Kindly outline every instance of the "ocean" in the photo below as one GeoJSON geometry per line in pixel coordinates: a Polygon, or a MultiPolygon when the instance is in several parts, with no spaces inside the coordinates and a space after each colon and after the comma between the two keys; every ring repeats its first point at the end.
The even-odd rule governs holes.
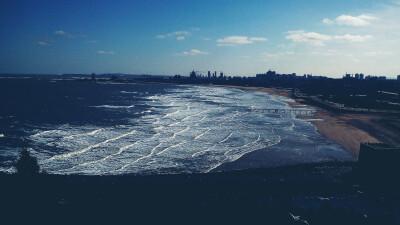
{"type": "Polygon", "coordinates": [[[241,169],[259,167],[267,167],[309,162],[316,162],[339,159],[351,159],[351,155],[340,146],[322,137],[311,123],[297,118],[289,113],[270,113],[261,111],[265,109],[290,109],[287,98],[266,93],[224,87],[146,83],[85,82],[52,78],[42,79],[28,78],[0,78],[0,171],[15,173],[14,165],[21,149],[26,148],[36,157],[42,170],[51,174],[80,174],[97,175],[203,173],[215,171],[227,164],[232,165],[244,155],[258,151],[273,151],[278,153],[280,157],[262,158],[262,164],[253,163],[241,164],[241,169]]]}

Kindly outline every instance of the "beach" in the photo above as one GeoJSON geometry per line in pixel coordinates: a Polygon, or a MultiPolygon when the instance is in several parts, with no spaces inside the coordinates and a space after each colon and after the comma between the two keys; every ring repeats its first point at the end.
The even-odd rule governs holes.
{"type": "MultiPolygon", "coordinates": [[[[320,110],[317,106],[311,106],[318,109],[318,112],[312,115],[302,116],[298,116],[298,118],[307,120],[316,126],[318,132],[328,139],[340,145],[353,156],[354,160],[358,158],[359,148],[361,142],[383,142],[394,145],[400,145],[400,116],[394,114],[390,115],[386,114],[371,114],[349,113],[337,113],[324,110],[320,110]]],[[[293,99],[293,101],[286,102],[293,107],[304,107],[306,104],[303,99],[294,99],[291,92],[286,90],[280,89],[256,87],[243,87],[227,85],[223,85],[221,86],[250,90],[259,91],[282,96],[293,99]]]]}

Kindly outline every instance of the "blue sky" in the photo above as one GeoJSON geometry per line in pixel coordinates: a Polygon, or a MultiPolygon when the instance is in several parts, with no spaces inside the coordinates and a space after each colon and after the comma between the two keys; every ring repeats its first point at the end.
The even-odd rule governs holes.
{"type": "Polygon", "coordinates": [[[0,73],[110,73],[186,75],[193,69],[197,71],[221,71],[229,75],[251,76],[271,69],[281,73],[313,74],[339,78],[345,73],[360,73],[376,75],[385,75],[393,78],[400,73],[400,1],[347,0],[321,1],[302,0],[294,1],[214,1],[170,1],[166,0],[156,1],[147,0],[137,1],[101,1],[0,1],[0,73]]]}

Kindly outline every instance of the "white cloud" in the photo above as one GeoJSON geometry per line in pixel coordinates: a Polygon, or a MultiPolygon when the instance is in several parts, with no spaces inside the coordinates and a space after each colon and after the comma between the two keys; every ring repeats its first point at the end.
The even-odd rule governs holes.
{"type": "Polygon", "coordinates": [[[201,55],[210,54],[207,52],[195,49],[193,49],[189,51],[185,51],[179,54],[174,54],[176,55],[185,56],[192,55],[190,56],[197,55],[201,55]]]}
{"type": "Polygon", "coordinates": [[[156,38],[161,39],[163,39],[167,37],[171,37],[178,36],[177,39],[178,40],[184,40],[185,37],[183,36],[187,36],[191,35],[191,33],[187,31],[174,31],[176,32],[167,33],[169,34],[156,35],[156,38]]]}
{"type": "Polygon", "coordinates": [[[255,40],[256,41],[265,41],[269,40],[267,38],[259,37],[254,37],[250,38],[246,36],[230,36],[220,39],[217,40],[217,46],[233,46],[245,44],[253,44],[255,40]]]}
{"type": "Polygon", "coordinates": [[[342,15],[336,18],[334,21],[327,18],[324,18],[322,22],[326,24],[335,24],[353,26],[365,26],[370,25],[370,21],[374,20],[377,18],[369,15],[363,14],[358,16],[342,15]]]}
{"type": "Polygon", "coordinates": [[[198,27],[192,27],[192,30],[195,31],[199,31],[201,29],[198,27]]]}
{"type": "Polygon", "coordinates": [[[218,39],[217,41],[218,43],[227,44],[250,44],[253,42],[249,40],[247,36],[230,36],[222,39],[218,39]]]}
{"type": "Polygon", "coordinates": [[[325,43],[329,41],[336,40],[342,42],[364,42],[372,38],[372,36],[370,35],[351,35],[349,34],[332,36],[328,35],[321,34],[314,32],[306,32],[302,30],[298,30],[300,31],[289,31],[287,37],[286,35],[286,39],[292,40],[293,42],[310,44],[316,46],[325,46],[325,43]]]}
{"type": "Polygon", "coordinates": [[[337,40],[349,42],[364,42],[372,38],[372,36],[370,35],[356,35],[344,34],[346,35],[338,36],[334,36],[333,38],[337,40]]]}
{"type": "MultiPolygon", "coordinates": [[[[75,38],[75,36],[62,30],[57,30],[53,32],[54,34],[64,36],[71,38],[75,38]]],[[[78,36],[85,37],[85,35],[84,35],[80,35],[78,36]]]]}
{"type": "Polygon", "coordinates": [[[217,43],[217,46],[238,46],[235,44],[227,44],[221,43],[217,43]]]}
{"type": "Polygon", "coordinates": [[[212,39],[209,38],[203,38],[203,40],[208,41],[212,39]]]}
{"type": "Polygon", "coordinates": [[[112,55],[115,53],[112,51],[97,51],[98,54],[107,54],[112,55]]]}
{"type": "Polygon", "coordinates": [[[167,36],[182,35],[190,35],[191,33],[187,31],[178,31],[174,32],[167,34],[167,36]]]}
{"type": "Polygon", "coordinates": [[[49,44],[49,43],[42,41],[37,42],[38,45],[44,46],[48,46],[49,44]]]}
{"type": "Polygon", "coordinates": [[[327,18],[324,18],[322,22],[326,24],[332,24],[335,22],[327,18]]]}
{"type": "Polygon", "coordinates": [[[62,30],[57,30],[53,32],[55,33],[54,34],[60,35],[64,35],[67,33],[62,30]]]}
{"type": "Polygon", "coordinates": [[[84,42],[87,42],[85,43],[93,44],[97,44],[100,42],[96,40],[89,40],[84,42]]]}
{"type": "Polygon", "coordinates": [[[394,55],[394,54],[393,52],[377,51],[371,51],[364,53],[369,56],[380,56],[384,55],[382,56],[389,55],[394,55]]]}
{"type": "Polygon", "coordinates": [[[288,33],[289,35],[285,38],[295,42],[302,43],[306,43],[317,46],[322,46],[326,45],[323,43],[332,39],[329,35],[325,35],[314,32],[306,32],[302,30],[298,30],[300,31],[289,31],[288,33]]]}
{"type": "Polygon", "coordinates": [[[259,37],[253,37],[248,40],[253,41],[268,41],[268,39],[267,38],[259,37]]]}

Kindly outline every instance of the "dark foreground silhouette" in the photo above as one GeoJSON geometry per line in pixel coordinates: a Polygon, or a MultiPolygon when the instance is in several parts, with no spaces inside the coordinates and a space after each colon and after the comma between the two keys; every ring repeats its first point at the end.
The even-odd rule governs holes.
{"type": "MultiPolygon", "coordinates": [[[[115,176],[54,175],[33,173],[11,174],[0,173],[1,224],[151,224],[398,224],[400,220],[399,206],[400,200],[400,191],[396,182],[388,184],[370,182],[358,179],[355,172],[356,162],[326,162],[266,169],[257,169],[205,174],[158,175],[138,176],[133,175],[115,176]]],[[[30,161],[30,155],[25,160],[30,161]]]]}

